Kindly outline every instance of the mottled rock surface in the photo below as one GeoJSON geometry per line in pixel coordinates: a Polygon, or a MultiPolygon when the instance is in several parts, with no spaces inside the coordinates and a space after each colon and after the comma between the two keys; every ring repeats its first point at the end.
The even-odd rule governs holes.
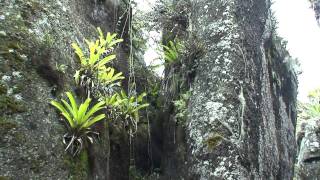
{"type": "Polygon", "coordinates": [[[318,23],[320,26],[320,1],[318,0],[310,0],[312,9],[315,11],[315,16],[318,23]]]}
{"type": "Polygon", "coordinates": [[[320,122],[319,118],[315,119],[311,119],[305,122],[300,126],[302,126],[301,130],[298,135],[299,136],[303,137],[298,141],[299,149],[298,159],[296,167],[296,172],[297,178],[304,180],[305,179],[315,179],[316,177],[320,177],[320,163],[319,165],[320,157],[320,138],[319,134],[320,130],[320,122]]]}
{"type": "MultiPolygon", "coordinates": [[[[296,98],[297,81],[291,59],[282,42],[275,34],[268,0],[219,0],[175,1],[176,8],[174,16],[169,18],[173,31],[178,37],[196,43],[188,49],[203,49],[193,53],[180,69],[178,65],[176,71],[190,70],[183,73],[188,75],[186,83],[175,89],[186,88],[191,94],[188,104],[187,118],[178,122],[175,116],[175,111],[171,100],[176,100],[182,91],[172,93],[164,108],[156,98],[159,94],[154,95],[153,112],[149,114],[148,124],[142,117],[137,135],[131,139],[135,146],[129,147],[128,134],[115,123],[106,128],[103,140],[74,159],[63,151],[62,136],[66,131],[57,114],[48,103],[51,99],[59,98],[64,90],[72,90],[73,83],[72,78],[77,62],[70,45],[74,41],[84,47],[83,38],[93,38],[96,34],[95,27],[99,26],[105,31],[115,31],[123,26],[125,43],[129,42],[124,18],[119,20],[113,16],[118,13],[119,18],[127,15],[119,10],[123,1],[111,0],[66,0],[62,1],[38,0],[0,0],[0,168],[0,178],[25,179],[109,179],[114,180],[141,178],[151,174],[150,179],[176,179],[197,180],[226,179],[292,179],[296,146],[295,142],[296,98]]],[[[118,52],[119,62],[116,68],[128,75],[127,66],[128,48],[119,46],[118,52]]],[[[137,82],[146,85],[151,76],[136,71],[137,82]]],[[[171,35],[163,38],[170,41],[171,35]]]]}
{"type": "Polygon", "coordinates": [[[189,179],[291,179],[293,175],[294,160],[296,152],[295,135],[297,82],[295,73],[292,68],[288,52],[281,47],[281,42],[274,33],[274,25],[271,19],[270,1],[262,0],[249,1],[218,0],[214,1],[206,0],[193,1],[193,11],[191,15],[192,28],[197,34],[201,42],[204,42],[207,53],[199,60],[194,83],[191,87],[192,95],[190,99],[186,129],[186,136],[188,151],[186,158],[186,172],[182,177],[189,179]]]}
{"type": "MultiPolygon", "coordinates": [[[[66,0],[59,1],[35,0],[0,0],[0,110],[0,133],[1,137],[0,146],[0,178],[25,179],[87,179],[89,170],[87,151],[77,158],[73,158],[65,152],[62,142],[62,137],[66,130],[56,111],[49,104],[50,100],[60,97],[64,91],[72,90],[73,82],[72,77],[78,63],[71,48],[71,42],[77,42],[83,47],[85,38],[89,39],[97,36],[96,27],[100,26],[104,31],[114,31],[116,23],[113,22],[114,10],[118,8],[117,1],[108,1],[66,0]],[[60,67],[65,67],[63,71],[60,67]]],[[[104,168],[94,166],[93,171],[96,177],[103,177],[106,172],[104,168]]],[[[106,151],[101,151],[98,157],[106,163],[106,151]]]]}

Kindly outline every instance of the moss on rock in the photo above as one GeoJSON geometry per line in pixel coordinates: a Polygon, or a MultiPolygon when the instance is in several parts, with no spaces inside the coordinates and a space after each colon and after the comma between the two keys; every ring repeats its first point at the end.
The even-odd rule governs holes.
{"type": "Polygon", "coordinates": [[[70,155],[65,155],[64,163],[66,167],[70,168],[69,169],[70,174],[69,179],[76,180],[84,180],[88,179],[89,164],[88,159],[88,154],[86,150],[83,150],[80,154],[79,156],[74,157],[68,156],[70,155]]]}
{"type": "Polygon", "coordinates": [[[0,45],[0,54],[6,61],[7,68],[6,69],[2,69],[3,72],[9,71],[8,67],[11,69],[20,70],[24,65],[24,57],[22,51],[22,49],[23,45],[17,40],[15,40],[11,38],[0,38],[0,42],[5,42],[0,45]]]}
{"type": "Polygon", "coordinates": [[[0,95],[0,114],[9,114],[25,112],[26,110],[26,108],[23,102],[18,101],[13,97],[4,95],[0,95]]]}
{"type": "Polygon", "coordinates": [[[6,176],[0,176],[0,180],[10,180],[10,178],[6,176]]]}
{"type": "Polygon", "coordinates": [[[13,94],[16,94],[22,92],[23,88],[24,90],[24,86],[21,82],[21,84],[16,84],[18,85],[13,86],[12,91],[13,89],[13,94]]]}
{"type": "Polygon", "coordinates": [[[15,128],[17,128],[17,124],[13,122],[7,120],[3,117],[0,117],[0,136],[3,137],[7,134],[9,133],[9,131],[15,128]]]}
{"type": "Polygon", "coordinates": [[[5,85],[1,83],[0,84],[0,95],[5,94],[7,93],[7,89],[6,85],[5,85]]]}
{"type": "Polygon", "coordinates": [[[214,135],[208,138],[205,142],[206,143],[209,150],[212,150],[220,144],[223,140],[223,136],[222,136],[219,134],[214,134],[214,135]]]}
{"type": "Polygon", "coordinates": [[[25,134],[18,131],[19,132],[16,132],[13,134],[14,140],[17,144],[21,144],[25,142],[26,142],[26,138],[25,134]]]}

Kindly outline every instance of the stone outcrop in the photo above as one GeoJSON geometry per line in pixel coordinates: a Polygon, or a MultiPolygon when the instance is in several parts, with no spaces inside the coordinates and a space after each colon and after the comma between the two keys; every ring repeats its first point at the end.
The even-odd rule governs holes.
{"type": "MultiPolygon", "coordinates": [[[[315,118],[311,119],[301,118],[298,126],[297,127],[297,136],[298,152],[296,165],[295,170],[295,175],[297,179],[316,179],[316,177],[320,177],[319,161],[320,153],[320,139],[319,134],[320,122],[319,118],[315,118]]],[[[319,25],[320,23],[320,0],[310,0],[311,6],[315,12],[315,17],[319,25]]]]}
{"type": "MultiPolygon", "coordinates": [[[[73,82],[73,74],[78,63],[71,47],[72,41],[84,46],[83,38],[92,38],[97,36],[96,26],[100,26],[105,32],[114,32],[116,27],[121,28],[113,19],[116,13],[121,14],[121,8],[118,1],[108,1],[66,0],[61,1],[25,0],[0,1],[0,88],[0,132],[1,136],[0,151],[0,178],[25,179],[85,179],[89,177],[104,178],[108,175],[107,150],[102,144],[99,152],[94,151],[89,153],[85,152],[77,158],[73,158],[64,151],[62,140],[65,129],[64,125],[53,108],[49,104],[50,100],[60,97],[64,91],[72,90],[73,82]]],[[[121,46],[118,50],[119,69],[126,72],[126,63],[125,52],[121,46]]]]}
{"type": "MultiPolygon", "coordinates": [[[[124,44],[117,49],[118,60],[115,66],[128,77],[128,27],[125,20],[126,14],[121,10],[127,7],[126,1],[110,0],[72,0],[56,1],[34,0],[9,0],[0,2],[0,168],[0,179],[112,179],[116,180],[152,176],[148,179],[188,179],[192,180],[231,179],[292,179],[296,147],[295,136],[297,83],[293,63],[280,38],[276,35],[272,19],[269,0],[220,0],[174,1],[176,14],[169,19],[175,35],[183,40],[190,42],[190,53],[180,65],[175,66],[173,71],[167,68],[165,80],[170,80],[175,73],[183,73],[184,84],[180,84],[175,88],[162,90],[167,97],[159,101],[158,94],[148,98],[153,99],[149,114],[143,113],[149,123],[142,118],[137,135],[131,139],[134,146],[129,147],[128,134],[115,123],[98,125],[102,133],[102,140],[75,158],[64,152],[62,139],[65,129],[54,109],[47,103],[52,99],[61,97],[62,92],[73,89],[73,76],[77,63],[70,45],[74,41],[84,47],[83,38],[92,38],[96,36],[95,26],[100,26],[104,32],[123,30],[124,44]],[[171,102],[187,91],[190,92],[186,119],[177,120],[175,107],[171,102]]],[[[147,89],[150,76],[143,71],[144,66],[138,66],[142,69],[136,71],[137,82],[147,89]]],[[[163,41],[169,40],[173,37],[168,35],[163,41]]],[[[165,27],[165,32],[170,33],[165,27]]]]}
{"type": "Polygon", "coordinates": [[[315,17],[319,25],[320,23],[320,1],[318,0],[310,0],[311,6],[312,8],[315,12],[315,17]]]}
{"type": "Polygon", "coordinates": [[[184,137],[186,144],[174,145],[177,151],[170,151],[184,156],[179,159],[172,159],[180,163],[171,163],[170,169],[175,168],[180,174],[168,174],[166,178],[185,179],[198,179],[202,180],[213,179],[289,179],[293,178],[293,172],[296,150],[295,136],[297,81],[293,63],[280,38],[276,35],[270,9],[270,1],[263,0],[249,1],[222,1],[198,0],[191,3],[192,11],[189,15],[189,27],[205,48],[205,52],[200,58],[195,60],[197,64],[194,79],[190,84],[191,96],[189,102],[187,119],[184,125],[185,133],[180,133],[181,126],[166,134],[175,133],[176,141],[184,137]],[[185,154],[180,151],[185,148],[185,154]],[[173,167],[172,164],[179,164],[173,167]]]}
{"type": "Polygon", "coordinates": [[[320,155],[320,140],[319,133],[320,125],[320,121],[317,117],[317,119],[311,119],[301,125],[301,129],[299,133],[298,132],[298,137],[302,137],[298,139],[299,151],[298,158],[296,166],[296,172],[297,178],[302,179],[313,179],[316,177],[320,177],[320,169],[319,165],[320,155]]]}

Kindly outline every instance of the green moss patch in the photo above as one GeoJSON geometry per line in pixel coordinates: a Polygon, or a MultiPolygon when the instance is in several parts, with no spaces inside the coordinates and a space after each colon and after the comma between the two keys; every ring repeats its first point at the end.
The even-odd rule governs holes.
{"type": "Polygon", "coordinates": [[[26,108],[23,102],[18,101],[13,97],[4,95],[0,95],[0,114],[9,114],[25,112],[26,110],[26,108]]]}
{"type": "Polygon", "coordinates": [[[17,128],[17,124],[13,122],[7,120],[3,117],[0,117],[0,136],[3,137],[7,134],[9,133],[9,131],[15,128],[17,128]]]}
{"type": "Polygon", "coordinates": [[[22,84],[18,84],[14,86],[13,87],[13,94],[17,94],[23,91],[24,87],[24,85],[22,84]]]}
{"type": "Polygon", "coordinates": [[[0,84],[0,95],[5,94],[7,93],[7,89],[6,85],[5,85],[1,83],[0,84]]]}
{"type": "Polygon", "coordinates": [[[220,144],[223,140],[224,139],[223,136],[222,136],[219,134],[214,134],[214,135],[208,138],[205,142],[206,143],[209,150],[212,150],[219,145],[220,145],[220,144]]]}
{"type": "Polygon", "coordinates": [[[10,180],[10,178],[6,176],[0,176],[0,180],[10,180]]]}
{"type": "Polygon", "coordinates": [[[88,155],[86,150],[83,150],[80,154],[79,156],[73,157],[66,155],[64,162],[65,166],[70,170],[70,174],[69,179],[76,180],[84,180],[88,179],[88,172],[89,168],[88,155]]]}
{"type": "Polygon", "coordinates": [[[7,59],[7,67],[8,65],[10,69],[20,70],[24,65],[24,60],[22,55],[21,54],[22,50],[22,46],[20,42],[15,40],[8,40],[8,38],[0,38],[0,40],[5,43],[2,43],[0,46],[0,54],[6,61],[7,59]]]}

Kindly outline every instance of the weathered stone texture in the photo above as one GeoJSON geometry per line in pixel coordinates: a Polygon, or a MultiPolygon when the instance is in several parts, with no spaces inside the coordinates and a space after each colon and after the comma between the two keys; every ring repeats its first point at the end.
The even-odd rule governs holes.
{"type": "Polygon", "coordinates": [[[311,6],[315,13],[315,17],[319,25],[320,25],[320,1],[318,0],[309,0],[311,4],[311,6]]]}
{"type": "MultiPolygon", "coordinates": [[[[72,75],[77,65],[70,43],[77,42],[84,48],[83,38],[92,38],[96,35],[95,26],[101,26],[104,31],[112,31],[116,29],[117,20],[114,15],[121,0],[66,0],[62,1],[42,0],[0,0],[0,160],[0,179],[7,177],[14,179],[91,179],[128,179],[130,157],[136,156],[136,166],[146,173],[157,168],[162,179],[212,180],[225,179],[292,179],[296,146],[294,134],[296,117],[296,76],[291,67],[288,52],[280,46],[281,41],[276,37],[271,19],[270,4],[269,0],[210,0],[180,1],[176,3],[184,12],[177,29],[182,29],[178,37],[197,37],[204,50],[199,59],[191,59],[192,75],[187,85],[192,93],[189,103],[187,121],[177,126],[172,105],[165,107],[171,110],[167,113],[156,108],[152,114],[151,129],[140,121],[141,129],[135,139],[135,154],[131,156],[128,144],[128,134],[115,124],[105,133],[110,135],[99,145],[85,153],[77,159],[73,159],[64,152],[62,138],[65,130],[53,108],[47,103],[65,90],[72,90],[72,75]],[[62,64],[67,65],[66,73],[59,72],[58,67],[62,64]],[[107,150],[108,142],[111,147],[110,160],[107,150]],[[152,143],[149,138],[151,132],[152,143]]],[[[128,76],[125,45],[119,49],[120,64],[115,65],[128,76]]],[[[146,74],[137,72],[137,77],[150,78],[146,74]]]]}
{"type": "Polygon", "coordinates": [[[194,3],[192,18],[193,26],[199,37],[207,46],[207,54],[199,62],[195,82],[192,86],[192,96],[189,106],[189,114],[187,128],[187,138],[190,154],[187,162],[189,169],[188,177],[196,177],[201,180],[212,179],[292,179],[295,153],[295,121],[296,91],[297,87],[295,73],[286,66],[286,54],[283,49],[279,48],[274,37],[270,9],[270,2],[265,0],[247,1],[219,1],[199,0],[194,3]],[[216,140],[215,147],[208,143],[216,140]],[[217,135],[224,137],[218,139],[217,135]]]}
{"type": "MultiPolygon", "coordinates": [[[[0,132],[1,136],[0,147],[0,178],[25,179],[86,179],[88,174],[88,157],[84,155],[74,159],[67,155],[62,144],[62,137],[66,130],[54,109],[49,104],[50,100],[54,99],[64,91],[72,90],[73,82],[72,77],[78,63],[71,47],[71,42],[77,42],[84,48],[83,38],[92,38],[97,36],[96,26],[100,26],[105,31],[114,31],[116,23],[112,22],[115,8],[113,2],[119,1],[97,1],[75,0],[52,1],[42,0],[0,0],[0,88],[0,132]],[[60,65],[66,66],[65,73],[58,71],[60,65]]],[[[95,172],[97,177],[106,173],[103,168],[101,172],[95,172]]],[[[99,152],[100,156],[104,158],[106,152],[99,152]]]]}
{"type": "Polygon", "coordinates": [[[317,119],[311,119],[301,125],[302,126],[301,130],[298,134],[298,138],[299,136],[303,137],[298,141],[299,149],[298,160],[296,166],[296,172],[297,178],[304,180],[311,179],[315,179],[316,177],[320,177],[320,168],[319,164],[320,150],[320,139],[319,135],[320,125],[320,121],[317,117],[317,119]]]}

